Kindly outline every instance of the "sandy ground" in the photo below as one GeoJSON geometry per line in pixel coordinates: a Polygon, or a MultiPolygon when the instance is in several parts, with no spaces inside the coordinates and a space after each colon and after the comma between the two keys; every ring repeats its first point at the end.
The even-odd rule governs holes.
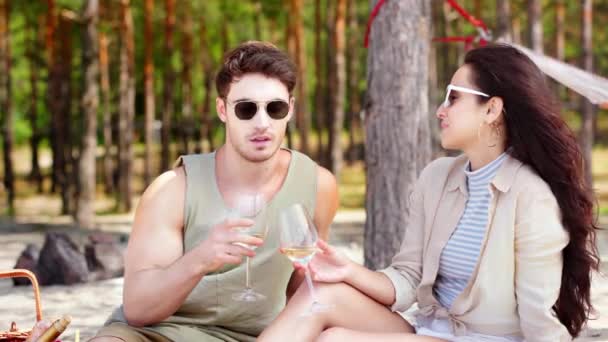
{"type": "MultiPolygon", "coordinates": [[[[85,341],[91,337],[115,307],[121,303],[123,278],[70,286],[52,286],[41,288],[41,298],[44,318],[56,318],[66,314],[72,315],[73,321],[66,333],[62,336],[62,341],[74,341],[78,330],[81,340],[85,341]]],[[[8,330],[11,321],[15,321],[21,329],[29,328],[35,320],[34,299],[31,287],[13,287],[9,280],[1,279],[0,284],[0,330],[8,330]]],[[[27,243],[32,242],[41,246],[43,241],[42,229],[49,229],[47,225],[43,226],[22,222],[18,225],[0,222],[0,269],[11,269],[16,259],[27,243]]],[[[362,247],[364,212],[345,212],[339,214],[333,227],[330,241],[354,260],[362,263],[363,255],[362,247]]],[[[608,341],[608,278],[596,276],[593,285],[593,303],[597,309],[598,319],[590,321],[588,328],[577,341],[608,341]]],[[[126,234],[129,230],[130,217],[126,215],[100,218],[100,226],[103,230],[126,234]]],[[[608,230],[599,235],[599,245],[604,258],[603,271],[608,274],[608,230]]],[[[83,232],[68,230],[58,225],[51,229],[68,231],[77,242],[84,242],[86,237],[83,232]]],[[[607,222],[602,222],[603,226],[608,228],[607,222]]]]}

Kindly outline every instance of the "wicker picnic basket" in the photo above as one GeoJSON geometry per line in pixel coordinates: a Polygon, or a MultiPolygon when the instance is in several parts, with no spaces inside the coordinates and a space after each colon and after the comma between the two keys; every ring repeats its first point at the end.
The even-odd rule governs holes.
{"type": "MultiPolygon", "coordinates": [[[[29,278],[33,286],[34,292],[36,315],[36,321],[42,320],[40,295],[38,282],[35,276],[31,271],[24,269],[14,269],[7,271],[0,271],[0,278],[11,278],[22,277],[29,278]]],[[[12,323],[9,331],[0,331],[0,342],[13,342],[24,341],[31,335],[31,330],[18,330],[14,321],[12,323]]]]}

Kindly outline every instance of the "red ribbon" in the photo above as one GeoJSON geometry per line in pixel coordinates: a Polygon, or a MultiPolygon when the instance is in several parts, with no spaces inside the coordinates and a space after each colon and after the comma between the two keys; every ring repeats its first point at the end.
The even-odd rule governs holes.
{"type": "MultiPolygon", "coordinates": [[[[458,36],[438,38],[434,38],[433,41],[446,42],[465,42],[466,49],[469,49],[474,42],[478,42],[480,46],[485,46],[488,42],[484,37],[472,35],[470,36],[458,37],[458,36]]],[[[488,28],[482,20],[476,18],[465,10],[454,0],[446,0],[458,13],[473,25],[484,32],[488,32],[488,28]]],[[[385,2],[385,0],[379,0],[374,7],[368,20],[367,25],[364,42],[365,49],[369,47],[369,38],[372,24],[380,9],[385,2]]]]}
{"type": "Polygon", "coordinates": [[[469,13],[464,9],[454,0],[446,0],[450,6],[452,6],[460,15],[477,28],[480,33],[479,35],[461,36],[462,37],[457,36],[438,38],[433,39],[434,42],[464,42],[466,51],[470,49],[473,43],[477,42],[481,46],[486,46],[489,41],[483,37],[488,35],[481,35],[488,32],[488,28],[482,20],[476,18],[469,13]]]}
{"type": "Polygon", "coordinates": [[[456,1],[457,0],[447,0],[448,3],[463,17],[473,25],[476,27],[479,27],[486,31],[488,30],[485,24],[482,20],[476,18],[461,7],[456,1]]]}
{"type": "Polygon", "coordinates": [[[367,23],[367,27],[365,35],[364,44],[365,48],[368,48],[369,42],[369,37],[371,29],[371,26],[381,7],[385,2],[385,0],[379,0],[374,7],[371,13],[367,23]]]}

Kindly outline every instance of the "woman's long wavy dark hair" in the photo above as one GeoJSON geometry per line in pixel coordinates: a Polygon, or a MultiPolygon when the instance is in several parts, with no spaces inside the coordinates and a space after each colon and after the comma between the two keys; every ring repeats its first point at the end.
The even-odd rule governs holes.
{"type": "MultiPolygon", "coordinates": [[[[560,107],[547,84],[544,75],[530,59],[514,47],[500,44],[487,46],[468,51],[464,63],[472,68],[472,81],[482,92],[502,98],[505,110],[504,121],[506,126],[507,138],[506,146],[510,148],[510,154],[524,163],[531,166],[550,187],[558,202],[562,216],[562,222],[570,237],[570,241],[563,251],[563,268],[560,292],[553,309],[557,317],[573,337],[578,336],[593,309],[590,298],[592,270],[598,270],[599,262],[598,252],[595,242],[597,228],[593,193],[583,174],[584,165],[581,151],[574,135],[560,115],[560,107]]],[[[489,99],[480,97],[481,102],[489,99]]]]}

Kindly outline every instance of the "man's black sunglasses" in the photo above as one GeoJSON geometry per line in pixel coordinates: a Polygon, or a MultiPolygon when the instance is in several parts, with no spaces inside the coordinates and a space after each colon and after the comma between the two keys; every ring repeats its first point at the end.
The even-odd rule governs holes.
{"type": "Polygon", "coordinates": [[[267,102],[258,102],[246,100],[234,103],[234,108],[236,116],[241,120],[250,120],[256,115],[259,110],[259,105],[265,105],[265,109],[268,114],[272,119],[279,120],[285,118],[289,112],[289,104],[282,100],[274,100],[267,102]]]}

